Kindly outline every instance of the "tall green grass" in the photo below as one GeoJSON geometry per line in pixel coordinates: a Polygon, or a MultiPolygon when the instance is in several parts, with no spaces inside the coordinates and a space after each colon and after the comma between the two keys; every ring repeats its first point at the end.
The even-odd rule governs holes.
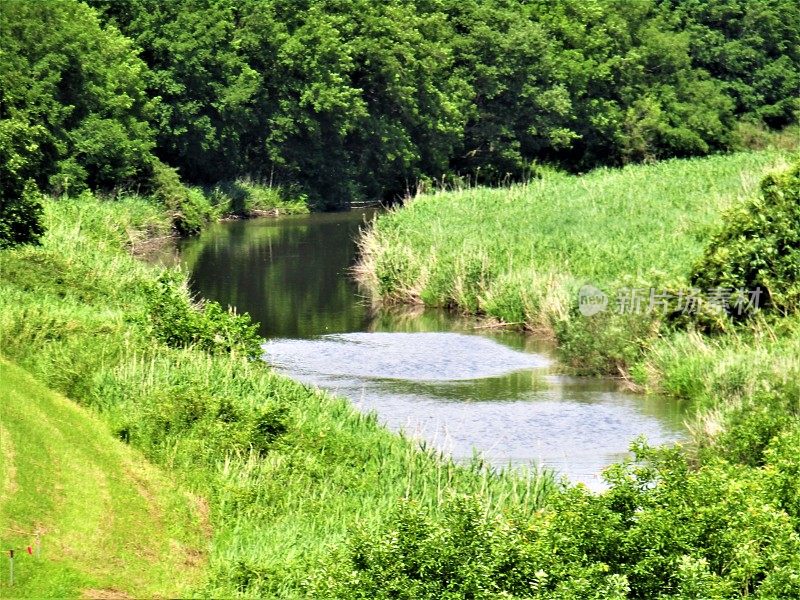
{"type": "Polygon", "coordinates": [[[542,178],[505,189],[473,188],[422,195],[411,200],[402,208],[378,218],[361,238],[362,258],[356,272],[377,301],[399,301],[453,307],[559,337],[566,364],[590,372],[614,372],[627,369],[641,354],[640,340],[652,327],[651,319],[616,319],[607,314],[590,320],[577,315],[577,289],[588,283],[608,293],[612,309],[617,291],[625,287],[672,289],[688,287],[692,264],[699,258],[724,209],[753,193],[765,172],[787,164],[791,154],[769,151],[632,166],[621,169],[600,169],[579,177],[549,173],[542,178]]]}
{"type": "Polygon", "coordinates": [[[248,178],[243,178],[219,183],[213,187],[203,188],[186,186],[181,182],[176,170],[158,162],[154,166],[154,173],[150,184],[146,190],[149,196],[169,213],[170,222],[175,231],[182,235],[196,234],[210,222],[223,217],[248,217],[266,214],[274,215],[284,213],[294,214],[309,212],[308,200],[306,196],[294,189],[256,181],[248,178]]]}
{"type": "Polygon", "coordinates": [[[212,535],[207,578],[194,592],[204,596],[302,596],[305,579],[334,546],[341,544],[355,526],[379,527],[403,498],[413,500],[437,515],[449,496],[474,493],[491,514],[511,509],[530,512],[543,506],[554,486],[549,474],[493,472],[479,463],[460,467],[411,440],[389,432],[371,415],[360,414],[347,403],[273,373],[266,364],[233,354],[205,352],[196,347],[167,347],[154,332],[148,306],[148,292],[162,271],[134,260],[127,251],[146,231],[161,232],[170,226],[157,208],[138,198],[104,203],[87,195],[77,200],[49,201],[45,207],[47,231],[41,247],[21,247],[0,253],[0,336],[3,354],[31,372],[39,381],[102,414],[113,432],[209,501],[212,535]]]}

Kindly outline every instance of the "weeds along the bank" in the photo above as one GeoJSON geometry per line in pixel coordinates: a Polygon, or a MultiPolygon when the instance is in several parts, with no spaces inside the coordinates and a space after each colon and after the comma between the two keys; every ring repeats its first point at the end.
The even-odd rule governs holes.
{"type": "Polygon", "coordinates": [[[180,235],[198,234],[209,222],[222,218],[246,218],[250,216],[309,213],[308,197],[293,187],[277,186],[248,178],[240,178],[229,181],[222,181],[213,186],[203,187],[187,186],[182,183],[176,170],[158,162],[154,166],[151,182],[143,191],[167,210],[172,227],[180,235]]]}
{"type": "MultiPolygon", "coordinates": [[[[753,465],[762,465],[765,460],[764,454],[772,441],[782,432],[796,429],[800,416],[800,318],[793,316],[779,319],[760,319],[749,327],[721,336],[706,336],[693,332],[677,332],[652,344],[643,362],[637,366],[635,376],[648,390],[688,400],[692,403],[695,413],[688,424],[693,444],[692,450],[703,456],[711,455],[753,465]]],[[[800,485],[800,479],[792,484],[800,485]]]]}
{"type": "Polygon", "coordinates": [[[763,171],[783,163],[781,155],[769,154],[682,161],[573,178],[559,177],[506,190],[468,190],[421,197],[376,223],[363,239],[362,278],[384,299],[451,305],[534,328],[549,322],[565,356],[579,368],[604,372],[619,366],[640,386],[690,400],[698,411],[691,424],[691,446],[654,449],[635,443],[635,460],[614,465],[604,473],[611,489],[595,497],[574,488],[554,493],[545,509],[525,518],[483,518],[474,504],[454,502],[440,518],[408,505],[385,528],[356,537],[311,581],[320,596],[335,598],[376,597],[386,593],[409,597],[676,598],[800,597],[800,320],[800,163],[763,178],[763,171]],[[771,298],[759,317],[738,321],[734,313],[701,313],[690,323],[666,325],[653,318],[585,318],[576,311],[576,287],[587,282],[600,286],[636,285],[669,287],[702,283],[740,288],[762,286],[771,298]]]}
{"type": "Polygon", "coordinates": [[[362,260],[356,271],[376,301],[449,306],[552,335],[558,338],[564,363],[582,372],[620,374],[640,358],[646,341],[660,326],[649,317],[617,318],[609,312],[586,320],[577,311],[578,291],[584,283],[598,287],[612,299],[621,288],[676,289],[688,287],[691,267],[701,254],[724,209],[755,193],[764,172],[787,165],[794,155],[775,151],[766,151],[626,167],[620,170],[599,169],[582,176],[553,174],[505,189],[476,188],[418,196],[399,209],[377,219],[361,238],[362,260]]]}
{"type": "Polygon", "coordinates": [[[452,494],[474,494],[490,514],[511,510],[531,513],[543,506],[555,486],[549,474],[494,473],[480,465],[459,466],[378,425],[374,416],[357,413],[349,404],[275,374],[258,359],[258,341],[246,319],[190,297],[182,274],[145,265],[129,256],[129,247],[148,233],[158,235],[170,230],[169,218],[158,207],[134,196],[109,203],[89,196],[45,202],[46,234],[41,244],[0,251],[0,337],[3,354],[29,371],[42,383],[99,412],[115,433],[209,501],[213,534],[208,575],[198,594],[217,596],[295,596],[304,593],[303,581],[334,545],[341,544],[357,525],[375,529],[388,519],[401,499],[408,499],[437,515],[452,494]]]}

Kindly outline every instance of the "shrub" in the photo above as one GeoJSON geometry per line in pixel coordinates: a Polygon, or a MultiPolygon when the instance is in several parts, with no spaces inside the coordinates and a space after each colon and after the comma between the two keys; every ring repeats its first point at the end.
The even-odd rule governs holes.
{"type": "Polygon", "coordinates": [[[729,598],[753,595],[766,598],[797,597],[800,592],[800,536],[797,531],[797,468],[792,464],[799,443],[796,433],[781,435],[768,451],[768,457],[778,468],[753,468],[714,458],[694,469],[681,448],[653,449],[638,441],[633,447],[635,459],[612,467],[606,475],[612,489],[598,496],[579,487],[564,489],[550,498],[548,507],[535,512],[489,516],[477,498],[456,498],[438,519],[410,504],[405,504],[381,531],[364,531],[309,579],[309,588],[321,598],[597,598],[729,598]]]}
{"type": "Polygon", "coordinates": [[[602,313],[588,317],[580,315],[574,305],[569,319],[562,319],[554,322],[554,329],[558,345],[558,353],[563,363],[580,373],[587,374],[606,373],[616,375],[627,375],[628,367],[641,359],[646,348],[647,342],[658,329],[660,321],[652,315],[618,314],[610,312],[602,313]]]}
{"type": "Polygon", "coordinates": [[[267,185],[254,182],[248,179],[238,179],[234,181],[220,182],[207,193],[212,205],[221,213],[245,217],[251,216],[260,212],[274,211],[279,213],[296,214],[309,212],[307,195],[302,194],[297,188],[267,185]]]}
{"type": "MultiPolygon", "coordinates": [[[[711,239],[702,258],[693,270],[692,283],[703,289],[723,288],[729,290],[762,290],[761,308],[785,314],[800,310],[800,161],[785,171],[768,175],[761,183],[759,197],[749,199],[725,213],[722,229],[711,239]]],[[[729,310],[732,317],[739,318],[738,311],[729,310]]]]}
{"type": "Polygon", "coordinates": [[[56,197],[61,196],[78,195],[84,192],[88,189],[87,183],[88,173],[84,167],[73,157],[69,157],[58,162],[56,166],[57,170],[56,173],[50,176],[48,182],[50,188],[50,192],[56,197]]]}
{"type": "Polygon", "coordinates": [[[215,212],[210,202],[200,190],[187,187],[181,182],[176,170],[158,161],[153,161],[149,187],[149,191],[155,199],[163,205],[170,213],[174,229],[181,235],[190,235],[198,233],[214,216],[215,212]]]}
{"type": "Polygon", "coordinates": [[[211,301],[204,301],[200,304],[193,304],[185,285],[185,281],[179,271],[164,271],[154,283],[149,283],[145,290],[147,299],[147,317],[157,339],[171,347],[178,348],[193,345],[210,352],[230,352],[241,353],[250,358],[257,358],[262,354],[260,338],[257,333],[257,326],[253,324],[248,314],[237,315],[232,309],[224,310],[218,303],[211,301]]]}
{"type": "Polygon", "coordinates": [[[20,244],[31,243],[36,243],[44,232],[44,228],[41,222],[43,209],[42,204],[42,198],[35,184],[29,180],[24,186],[19,195],[15,196],[12,191],[3,190],[0,199],[0,248],[8,247],[20,244]]]}

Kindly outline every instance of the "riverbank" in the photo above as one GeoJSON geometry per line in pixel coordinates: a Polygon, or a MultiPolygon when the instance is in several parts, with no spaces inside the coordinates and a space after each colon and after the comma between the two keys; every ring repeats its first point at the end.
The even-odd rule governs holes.
{"type": "Polygon", "coordinates": [[[256,182],[248,179],[240,179],[219,182],[215,185],[206,187],[188,186],[181,182],[175,170],[162,166],[155,170],[152,183],[148,192],[148,197],[167,211],[173,232],[177,235],[187,236],[198,233],[210,223],[224,219],[238,219],[269,215],[290,214],[304,214],[310,211],[307,196],[294,189],[256,182]]]}
{"type": "Polygon", "coordinates": [[[796,317],[777,318],[732,335],[710,338],[694,332],[677,332],[667,352],[648,354],[663,382],[709,404],[699,420],[692,451],[635,444],[636,460],[609,468],[607,493],[597,495],[580,486],[555,487],[547,476],[526,477],[458,467],[378,425],[374,416],[357,414],[349,404],[275,374],[257,358],[261,352],[252,324],[210,302],[193,303],[183,274],[138,263],[128,252],[135,240],[170,228],[169,216],[137,197],[106,203],[86,195],[78,200],[47,201],[45,208],[47,232],[40,247],[26,246],[0,252],[0,333],[3,355],[27,369],[40,383],[97,412],[115,435],[143,453],[175,482],[208,501],[210,534],[207,571],[192,593],[212,597],[426,598],[527,597],[551,598],[732,597],[795,597],[800,595],[800,475],[795,459],[800,451],[798,328],[796,317]]]}
{"type": "MultiPolygon", "coordinates": [[[[129,256],[130,247],[170,231],[170,217],[153,204],[135,197],[103,202],[87,194],[78,199],[48,200],[45,205],[46,233],[41,244],[0,251],[0,334],[3,355],[27,370],[43,385],[98,413],[115,435],[143,453],[175,482],[208,501],[211,532],[207,569],[193,593],[208,596],[303,596],[310,576],[333,547],[341,545],[357,527],[377,528],[387,521],[401,500],[410,500],[434,514],[441,514],[444,499],[453,494],[473,494],[495,514],[512,507],[528,511],[541,508],[553,486],[547,475],[534,475],[531,480],[454,465],[378,425],[374,416],[359,414],[347,403],[277,375],[259,360],[259,341],[246,319],[230,314],[213,303],[195,304],[190,298],[184,274],[146,265],[129,256]]],[[[8,519],[17,516],[14,507],[6,507],[8,519]]],[[[48,589],[63,591],[56,579],[48,589]]]]}
{"type": "MultiPolygon", "coordinates": [[[[632,388],[688,401],[696,413],[691,420],[694,447],[732,445],[749,423],[748,410],[769,422],[795,419],[797,393],[792,384],[800,372],[800,305],[797,221],[798,171],[797,154],[773,151],[677,161],[594,172],[582,177],[559,175],[503,190],[472,189],[422,196],[376,220],[360,239],[363,253],[356,272],[378,301],[444,305],[552,335],[565,364],[578,372],[621,376],[632,388]],[[737,309],[735,295],[738,290],[765,295],[750,315],[737,309]],[[596,304],[582,304],[587,286],[592,292],[596,304]],[[764,392],[771,398],[756,410],[753,406],[764,392]],[[710,302],[714,292],[722,298],[724,310],[710,302]],[[679,301],[691,309],[677,310],[679,301]],[[694,293],[694,306],[685,298],[694,293]]],[[[755,437],[771,436],[768,426],[755,437]]]]}
{"type": "Polygon", "coordinates": [[[249,312],[259,324],[259,333],[269,341],[264,347],[266,360],[282,374],[347,398],[362,411],[376,410],[379,421],[391,429],[409,432],[458,461],[469,461],[476,449],[489,464],[498,467],[535,462],[557,470],[574,483],[583,482],[592,490],[603,489],[601,470],[625,455],[631,440],[644,433],[652,443],[665,443],[683,437],[683,402],[653,397],[646,400],[618,388],[616,381],[562,376],[549,342],[523,332],[475,329],[476,320],[453,311],[412,306],[416,313],[372,309],[348,271],[357,259],[356,237],[375,212],[368,209],[216,224],[192,239],[184,239],[157,260],[181,264],[190,275],[192,290],[202,297],[249,312]]]}
{"type": "Polygon", "coordinates": [[[383,303],[420,303],[431,306],[446,306],[556,338],[564,364],[581,373],[629,377],[664,320],[661,315],[634,308],[647,308],[650,293],[676,292],[694,287],[689,278],[724,210],[739,200],[756,194],[759,182],[766,172],[789,164],[792,153],[769,151],[633,166],[618,170],[600,169],[579,177],[555,173],[506,189],[474,188],[419,196],[400,209],[379,218],[361,239],[362,259],[355,271],[374,299],[383,303]],[[592,286],[606,295],[606,310],[588,317],[579,311],[579,292],[583,286],[592,286]],[[641,294],[636,307],[622,295],[635,289],[641,294]],[[629,314],[616,315],[620,308],[629,314]]]}

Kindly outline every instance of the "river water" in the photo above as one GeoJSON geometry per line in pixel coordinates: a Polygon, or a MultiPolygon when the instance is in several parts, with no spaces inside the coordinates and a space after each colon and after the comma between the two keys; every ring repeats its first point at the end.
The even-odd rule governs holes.
{"type": "Polygon", "coordinates": [[[264,359],[285,375],[347,397],[361,410],[376,412],[385,425],[426,441],[461,461],[477,453],[496,466],[535,462],[555,469],[573,481],[602,490],[601,469],[624,456],[632,439],[644,434],[650,443],[667,443],[683,436],[681,405],[672,401],[626,393],[612,380],[560,376],[549,344],[526,334],[476,329],[475,321],[445,311],[413,309],[374,312],[348,273],[356,258],[355,235],[373,211],[353,211],[222,223],[213,226],[196,238],[181,241],[176,249],[177,258],[189,270],[194,292],[252,315],[266,341],[264,359]]]}

